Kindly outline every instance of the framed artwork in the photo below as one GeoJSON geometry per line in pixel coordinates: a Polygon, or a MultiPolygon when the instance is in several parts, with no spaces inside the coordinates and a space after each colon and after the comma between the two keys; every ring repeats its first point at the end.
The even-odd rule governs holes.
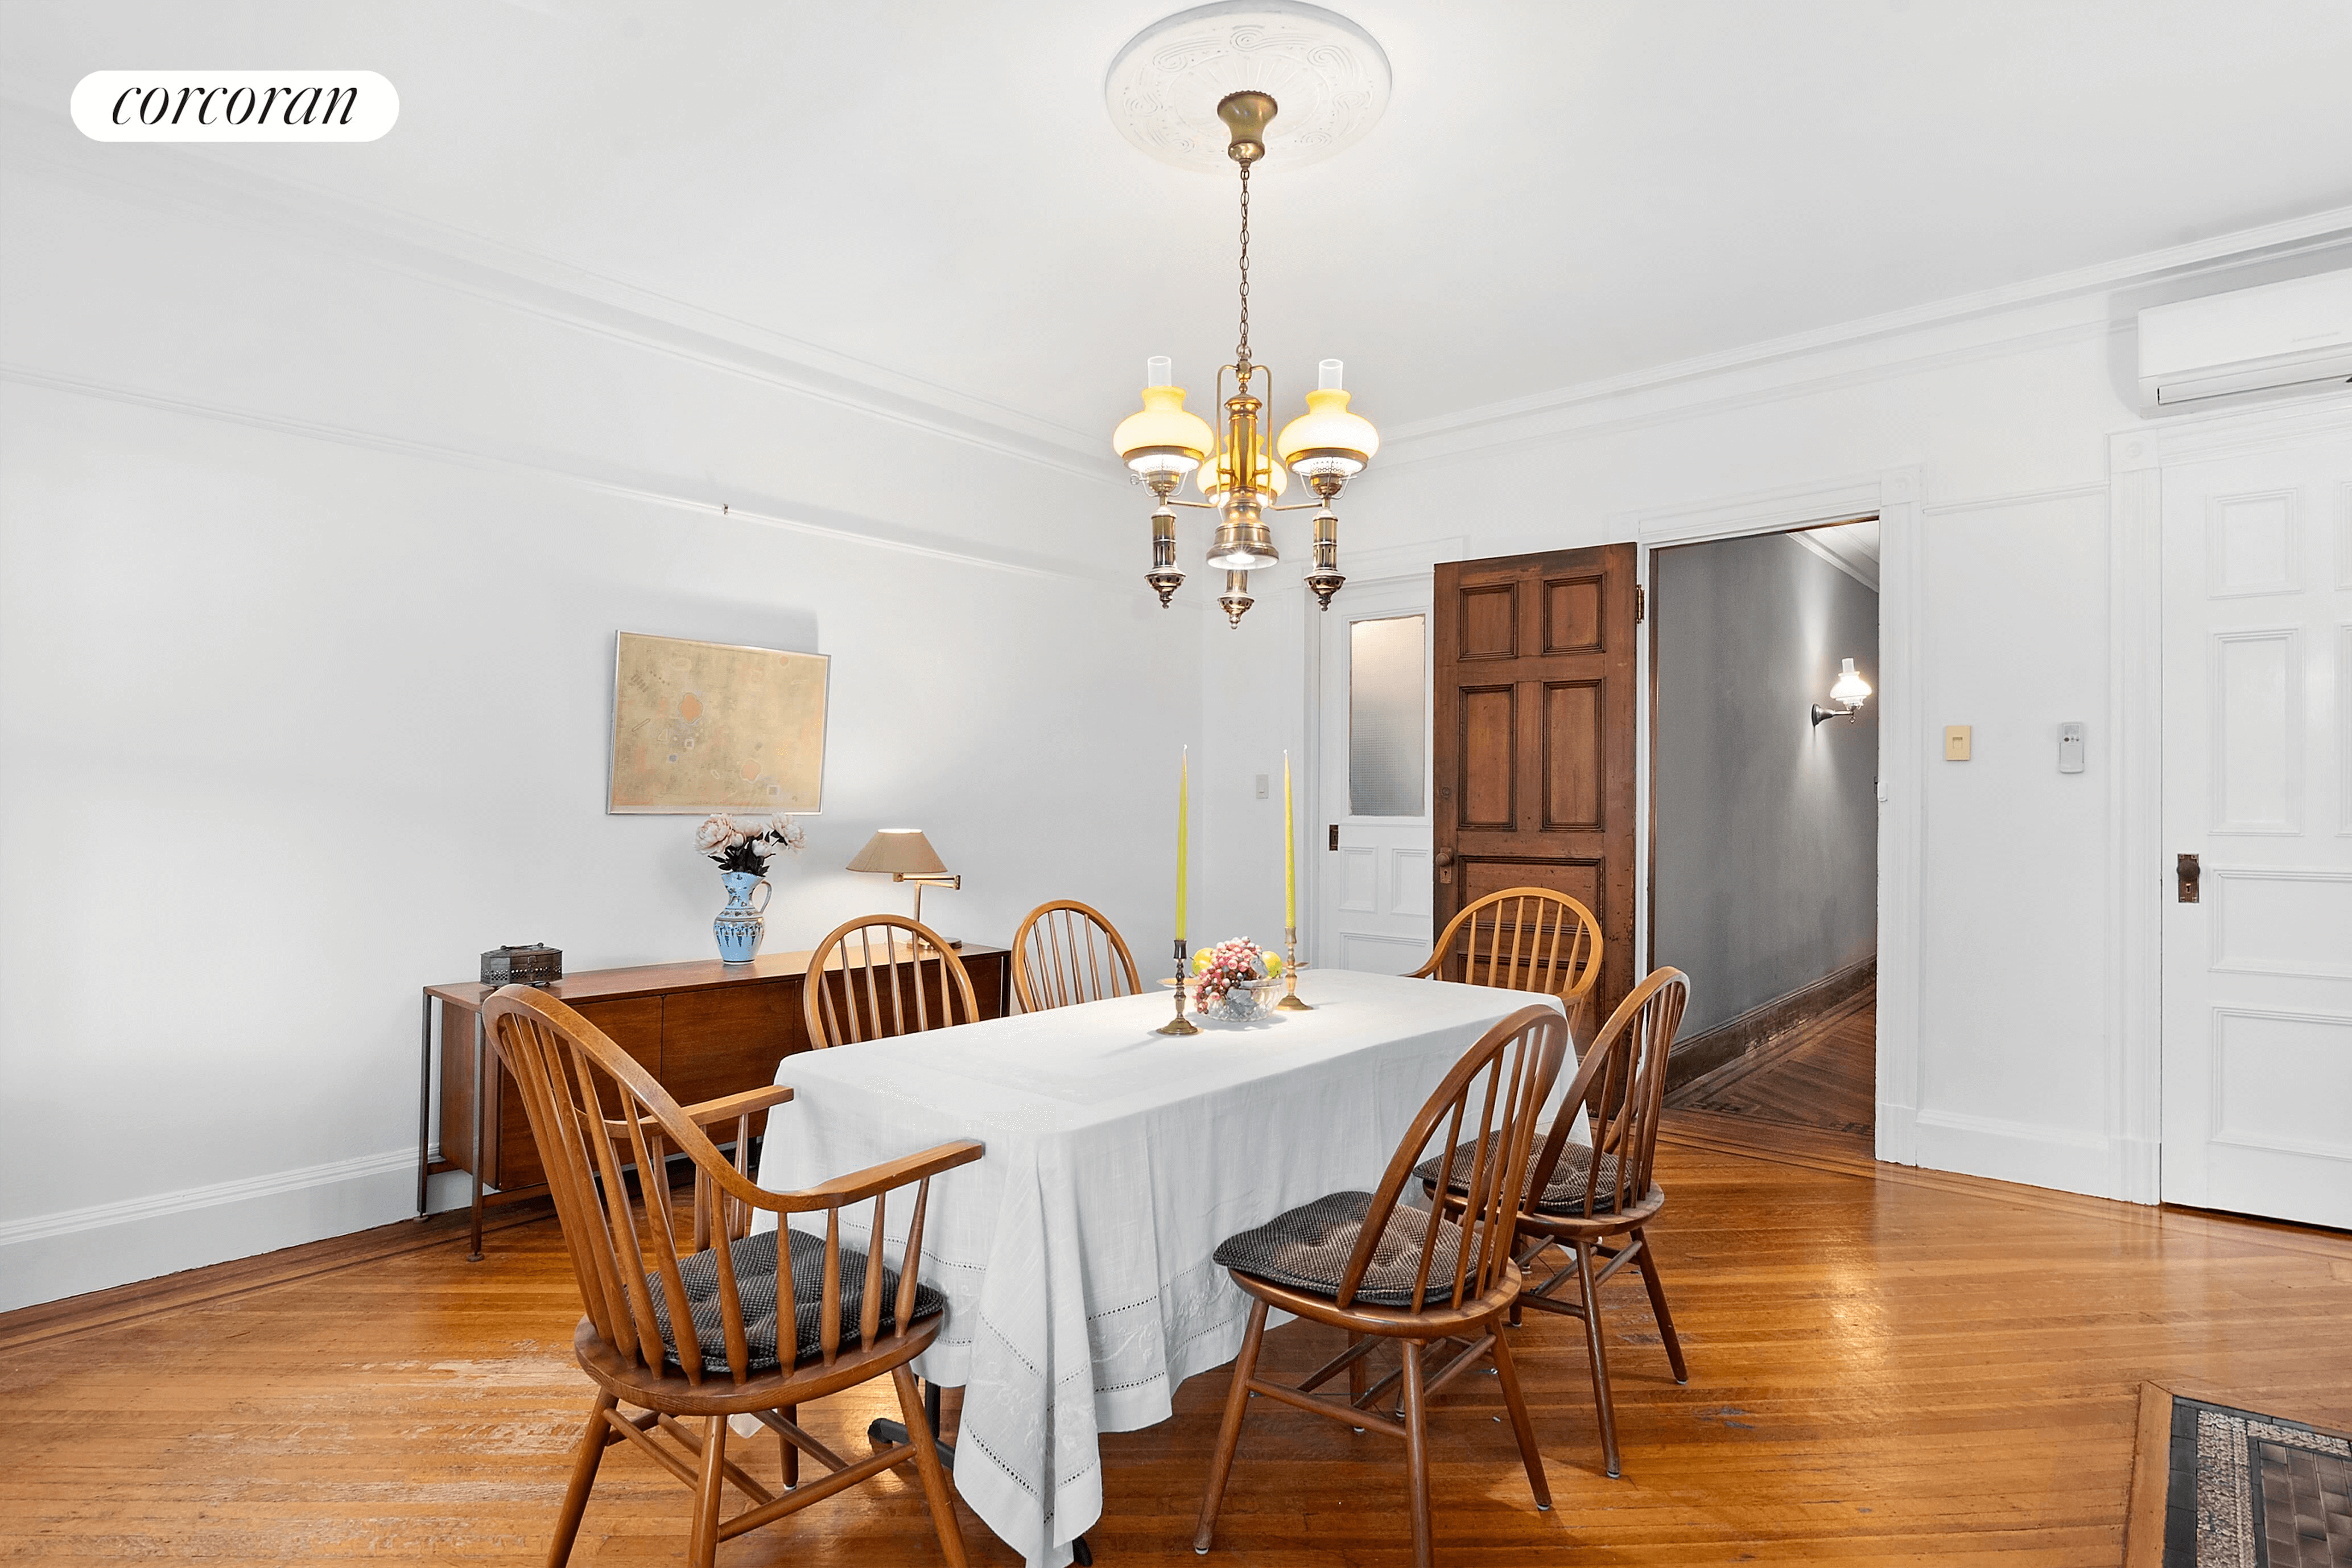
{"type": "Polygon", "coordinates": [[[717,812],[816,814],[821,811],[829,657],[620,632],[617,637],[608,806],[610,814],[701,815],[717,812]]]}

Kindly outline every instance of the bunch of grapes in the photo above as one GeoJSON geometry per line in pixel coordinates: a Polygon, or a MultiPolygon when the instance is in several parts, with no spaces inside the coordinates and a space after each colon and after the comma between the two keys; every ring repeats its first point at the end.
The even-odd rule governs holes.
{"type": "Polygon", "coordinates": [[[1202,1003],[1223,996],[1234,984],[1252,981],[1279,973],[1280,959],[1270,951],[1261,949],[1244,940],[1234,939],[1195,953],[1193,966],[1197,980],[1196,997],[1202,1003]]]}

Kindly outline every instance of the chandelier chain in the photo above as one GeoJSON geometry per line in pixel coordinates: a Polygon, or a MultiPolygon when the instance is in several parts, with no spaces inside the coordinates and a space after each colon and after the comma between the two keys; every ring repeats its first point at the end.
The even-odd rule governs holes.
{"type": "Polygon", "coordinates": [[[1237,363],[1244,376],[1251,359],[1249,342],[1249,316],[1250,164],[1243,162],[1240,168],[1239,340],[1237,345],[1237,363]]]}

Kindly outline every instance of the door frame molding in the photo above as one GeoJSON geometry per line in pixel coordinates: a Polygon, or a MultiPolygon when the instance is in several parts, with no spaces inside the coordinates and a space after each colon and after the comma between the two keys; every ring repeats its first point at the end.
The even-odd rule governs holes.
{"type": "Polygon", "coordinates": [[[2116,756],[2109,785],[2111,877],[2106,903],[2116,938],[2106,973],[2111,1020],[2109,1143],[2115,1194],[2144,1205],[2161,1202],[2164,1040],[2163,906],[2170,889],[2163,842],[2163,471],[2166,465],[2252,453],[2352,435],[2352,395],[2336,395],[2321,401],[2166,417],[2109,433],[2110,575],[2109,722],[2116,756]]]}
{"type": "MultiPolygon", "coordinates": [[[[1654,587],[1651,552],[1669,546],[1769,533],[1875,514],[1881,526],[1879,672],[1879,784],[1875,1153],[1882,1162],[1917,1163],[1921,1042],[1923,776],[1926,742],[1921,658],[1924,468],[1914,465],[1817,483],[1612,514],[1606,535],[1636,543],[1638,582],[1654,587]]],[[[1636,789],[1636,940],[1642,946],[1636,973],[1648,969],[1651,790],[1636,789]]],[[[1652,779],[1652,718],[1647,702],[1637,702],[1636,778],[1652,779]]],[[[1637,691],[1651,691],[1650,637],[1636,639],[1637,691]]]]}

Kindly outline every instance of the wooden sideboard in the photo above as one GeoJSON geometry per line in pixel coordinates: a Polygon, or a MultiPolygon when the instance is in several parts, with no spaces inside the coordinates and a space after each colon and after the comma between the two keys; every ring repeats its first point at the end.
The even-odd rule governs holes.
{"type": "MultiPolygon", "coordinates": [[[[678,1103],[690,1104],[772,1084],[782,1058],[812,1048],[803,1022],[802,996],[811,953],[764,954],[743,965],[701,961],[577,973],[542,988],[575,1009],[646,1068],[678,1103]]],[[[480,1226],[486,1186],[505,1196],[542,1188],[545,1174],[512,1078],[484,1041],[480,1005],[492,988],[468,981],[424,988],[421,1052],[418,1214],[424,1218],[429,1173],[461,1169],[473,1175],[471,1257],[480,1256],[480,1226]],[[437,1014],[441,1059],[439,1097],[442,1159],[429,1162],[431,1058],[437,1014]]],[[[971,978],[982,1017],[998,1017],[1008,1008],[1009,952],[969,943],[956,952],[971,978]]]]}

